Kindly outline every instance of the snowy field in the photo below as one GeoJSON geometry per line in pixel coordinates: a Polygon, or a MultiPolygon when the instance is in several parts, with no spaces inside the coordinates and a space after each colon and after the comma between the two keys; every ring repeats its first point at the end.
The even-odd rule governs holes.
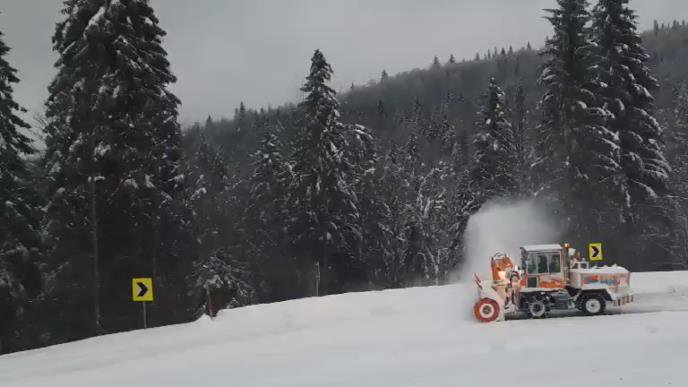
{"type": "Polygon", "coordinates": [[[224,311],[215,320],[203,319],[193,323],[105,336],[73,343],[0,357],[0,387],[80,387],[163,386],[167,387],[322,386],[428,387],[495,386],[629,386],[633,387],[688,386],[688,272],[634,273],[632,279],[637,302],[599,317],[572,317],[479,324],[470,315],[476,292],[471,284],[359,293],[299,300],[224,311]]]}

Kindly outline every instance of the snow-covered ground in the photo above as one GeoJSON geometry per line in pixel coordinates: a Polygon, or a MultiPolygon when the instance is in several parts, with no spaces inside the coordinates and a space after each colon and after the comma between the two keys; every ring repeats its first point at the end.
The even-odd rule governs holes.
{"type": "Polygon", "coordinates": [[[600,317],[574,317],[511,321],[480,325],[471,317],[471,307],[476,294],[472,284],[348,294],[256,306],[224,311],[213,321],[206,318],[193,323],[105,336],[68,344],[0,357],[0,387],[22,387],[163,386],[167,387],[216,386],[220,387],[269,386],[423,386],[577,386],[688,386],[688,272],[634,273],[632,279],[637,302],[600,317]]]}

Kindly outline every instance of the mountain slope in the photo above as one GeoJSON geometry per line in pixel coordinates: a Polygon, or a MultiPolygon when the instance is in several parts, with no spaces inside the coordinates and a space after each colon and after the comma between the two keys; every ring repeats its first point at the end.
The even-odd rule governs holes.
{"type": "Polygon", "coordinates": [[[684,329],[688,316],[688,272],[634,273],[633,282],[638,302],[600,317],[575,317],[511,321],[482,325],[473,321],[470,311],[475,295],[472,284],[357,293],[253,306],[223,311],[215,320],[202,319],[193,323],[111,335],[0,357],[0,385],[7,387],[62,386],[231,386],[417,386],[503,385],[506,381],[512,386],[580,386],[594,379],[597,385],[638,387],[688,384],[688,374],[682,371],[688,352],[688,332],[684,329]]]}

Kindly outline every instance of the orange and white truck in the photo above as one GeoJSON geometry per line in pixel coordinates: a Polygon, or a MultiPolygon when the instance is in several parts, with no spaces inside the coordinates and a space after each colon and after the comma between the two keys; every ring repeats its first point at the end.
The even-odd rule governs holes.
{"type": "Polygon", "coordinates": [[[510,314],[525,313],[532,318],[546,317],[551,310],[560,310],[577,309],[588,315],[598,315],[604,313],[607,303],[622,305],[633,301],[633,294],[630,284],[630,272],[621,266],[591,267],[588,261],[581,258],[579,253],[568,244],[527,245],[520,248],[521,262],[520,268],[508,255],[498,253],[491,258],[492,279],[481,279],[476,273],[475,278],[478,289],[479,298],[474,307],[474,314],[479,321],[490,322],[503,319],[510,314]]]}

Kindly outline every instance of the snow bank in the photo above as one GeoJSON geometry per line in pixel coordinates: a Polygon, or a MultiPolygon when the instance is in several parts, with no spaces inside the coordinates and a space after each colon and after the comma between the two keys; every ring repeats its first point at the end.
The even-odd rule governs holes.
{"type": "Polygon", "coordinates": [[[355,293],[254,306],[224,311],[214,320],[203,318],[193,323],[105,336],[68,344],[0,357],[0,387],[78,387],[163,386],[167,387],[288,386],[380,387],[501,386],[550,386],[567,387],[591,385],[638,387],[670,385],[688,386],[688,374],[684,372],[688,349],[688,332],[684,329],[688,316],[688,295],[670,289],[688,289],[688,272],[668,273],[633,273],[632,278],[639,289],[660,292],[636,297],[655,310],[623,308],[630,313],[593,317],[576,317],[512,321],[490,324],[477,324],[459,304],[473,302],[476,295],[472,282],[447,286],[355,293]]]}

